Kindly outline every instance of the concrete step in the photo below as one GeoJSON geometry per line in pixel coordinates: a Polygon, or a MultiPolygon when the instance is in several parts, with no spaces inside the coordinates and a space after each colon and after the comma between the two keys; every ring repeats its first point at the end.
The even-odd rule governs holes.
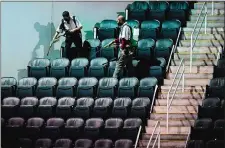
{"type": "MultiPolygon", "coordinates": [[[[200,85],[201,86],[205,86],[209,84],[210,79],[185,79],[184,84],[184,86],[196,86],[200,85]]],[[[174,80],[169,79],[168,81],[168,79],[164,79],[164,85],[166,85],[171,86],[171,85],[173,81],[174,80]]],[[[175,87],[177,85],[178,81],[179,80],[175,80],[174,85],[175,87]]],[[[182,86],[182,82],[178,85],[182,86]]]]}
{"type": "MultiPolygon", "coordinates": [[[[224,3],[222,2],[214,2],[214,4],[213,8],[216,9],[224,9],[224,3]]],[[[201,9],[203,5],[203,3],[199,2],[194,4],[194,9],[201,9]]],[[[208,2],[210,3],[207,3],[207,8],[212,8],[212,2],[208,2]]]]}
{"type": "MultiPolygon", "coordinates": [[[[175,121],[171,120],[170,119],[170,123],[169,121],[168,124],[171,128],[171,126],[174,127],[178,127],[182,126],[185,127],[189,127],[194,125],[195,120],[173,120],[175,121]]],[[[148,127],[154,127],[156,125],[157,121],[155,120],[148,120],[148,127]]],[[[165,121],[167,120],[160,120],[160,126],[165,127],[166,127],[167,122],[165,121]]]]}
{"type": "MultiPolygon", "coordinates": [[[[186,142],[185,140],[181,141],[173,140],[174,141],[170,140],[160,140],[160,148],[184,148],[186,143],[186,142]]],[[[141,140],[139,144],[140,145],[143,147],[145,146],[146,147],[148,143],[148,140],[141,140]]],[[[153,140],[150,144],[150,147],[152,147],[154,143],[154,142],[153,140]]],[[[158,146],[158,141],[157,141],[154,147],[157,148],[158,146]]]]}
{"type": "MultiPolygon", "coordinates": [[[[202,99],[186,99],[178,98],[180,99],[175,99],[173,100],[171,105],[176,106],[197,106],[202,104],[202,99]]],[[[155,104],[157,106],[166,106],[167,104],[167,99],[156,99],[155,104]]]]}
{"type": "MultiPolygon", "coordinates": [[[[193,53],[216,53],[220,52],[220,53],[222,52],[222,48],[221,46],[215,47],[208,47],[204,46],[206,47],[194,47],[193,49],[193,53]]],[[[190,47],[177,47],[177,51],[175,52],[179,53],[183,53],[185,52],[190,54],[190,47]]],[[[184,36],[189,36],[192,34],[188,32],[184,34],[186,35],[184,36]]],[[[220,34],[216,34],[214,35],[218,35],[220,34]]],[[[207,34],[210,35],[212,34],[207,34]]],[[[222,36],[221,33],[220,35],[222,36]]]]}
{"type": "MultiPolygon", "coordinates": [[[[195,85],[197,86],[185,86],[184,89],[185,92],[204,92],[206,88],[204,87],[206,86],[201,86],[197,85],[199,86],[195,85]]],[[[171,86],[167,85],[168,86],[161,86],[160,88],[162,93],[163,92],[168,92],[171,86]]],[[[182,86],[178,86],[177,91],[182,91],[182,86]]],[[[175,90],[174,86],[173,88],[172,86],[172,90],[175,90]]]]}
{"type": "MultiPolygon", "coordinates": [[[[182,92],[184,93],[180,92],[176,92],[174,96],[174,99],[185,99],[183,100],[188,99],[203,99],[204,97],[204,92],[196,92],[198,93],[191,92],[193,93],[187,92],[182,92]]],[[[168,93],[162,92],[158,94],[158,99],[165,99],[166,101],[168,93]]],[[[170,99],[172,96],[174,91],[171,91],[170,94],[170,99]]]]}
{"type": "MultiPolygon", "coordinates": [[[[199,106],[170,106],[169,114],[178,113],[182,113],[186,114],[193,113],[197,113],[198,107],[199,106]]],[[[153,112],[156,113],[161,113],[159,114],[164,113],[166,114],[167,112],[167,106],[154,106],[153,108],[153,112]]]]}
{"type": "MultiPolygon", "coordinates": [[[[213,16],[219,15],[223,15],[224,13],[224,9],[214,9],[213,12],[213,16]]],[[[201,10],[199,9],[200,10],[196,9],[192,9],[190,12],[191,15],[195,15],[198,16],[201,10]]],[[[207,11],[209,15],[212,15],[212,9],[208,9],[207,11]]]]}
{"type": "MultiPolygon", "coordinates": [[[[189,74],[185,74],[184,77],[188,79],[212,79],[213,78],[213,74],[203,74],[201,73],[193,74],[187,73],[189,74]]],[[[175,75],[175,73],[168,73],[166,78],[169,79],[174,79],[175,75]]],[[[177,78],[179,78],[181,74],[176,75],[179,77],[177,78]]]]}
{"type": "MultiPolygon", "coordinates": [[[[163,134],[183,134],[185,135],[189,133],[190,127],[169,127],[168,132],[168,133],[167,132],[167,131],[166,127],[161,127],[160,132],[160,134],[164,135],[163,134]]],[[[151,134],[153,132],[154,128],[152,127],[146,127],[146,132],[147,134],[151,134]]],[[[159,130],[159,128],[158,128],[155,130],[156,134],[159,130]]]]}
{"type": "MultiPolygon", "coordinates": [[[[224,39],[224,34],[212,34],[206,33],[208,34],[202,33],[201,32],[198,36],[198,39],[201,40],[214,40],[212,39],[220,40],[224,39]]],[[[181,36],[181,39],[188,40],[192,39],[191,38],[191,33],[188,32],[187,34],[187,32],[181,36]]]]}
{"type": "MultiPolygon", "coordinates": [[[[182,134],[183,135],[173,134],[162,134],[164,135],[160,135],[160,139],[163,140],[169,140],[167,139],[172,140],[186,140],[187,136],[188,135],[182,134]]],[[[149,140],[151,136],[151,134],[143,133],[142,136],[142,140],[149,140]]],[[[156,136],[154,133],[153,137],[153,141],[156,137],[156,136]]]]}
{"type": "MultiPolygon", "coordinates": [[[[207,21],[207,25],[205,26],[210,27],[224,27],[224,19],[223,21],[222,19],[223,22],[219,21],[207,21]]],[[[194,27],[196,22],[197,21],[190,21],[192,22],[188,21],[186,26],[189,27],[194,27]]],[[[201,27],[201,21],[202,23],[201,19],[197,25],[197,27],[201,27]]],[[[204,28],[205,24],[204,25],[205,20],[202,25],[202,28],[204,28]]]]}
{"type": "MultiPolygon", "coordinates": [[[[210,28],[212,27],[207,27],[206,29],[207,33],[218,33],[219,32],[224,33],[224,27],[216,28],[217,27],[210,28]]],[[[183,30],[181,31],[186,32],[192,32],[193,31],[193,27],[185,27],[181,29],[183,30]]],[[[205,33],[205,29],[203,26],[200,30],[200,34],[201,32],[205,33]]],[[[197,28],[199,28],[198,26],[197,28]]]]}
{"type": "MultiPolygon", "coordinates": [[[[169,118],[171,120],[193,120],[197,119],[197,113],[171,113],[170,111],[169,118]]],[[[167,114],[165,113],[153,113],[155,112],[151,113],[150,118],[152,120],[158,120],[156,121],[161,120],[166,120],[167,118],[167,114]]]]}
{"type": "MultiPolygon", "coordinates": [[[[220,21],[224,20],[224,14],[222,15],[211,15],[211,13],[208,13],[207,18],[207,20],[211,21],[215,21],[216,20],[220,21]]],[[[197,21],[198,17],[198,15],[190,15],[189,20],[192,21],[197,21]]],[[[203,18],[202,16],[201,18],[203,18]]]]}
{"type": "MultiPolygon", "coordinates": [[[[223,46],[224,44],[224,40],[196,40],[195,47],[208,46],[208,47],[223,46]]],[[[188,47],[192,46],[191,45],[191,40],[182,40],[181,39],[180,44],[179,46],[188,47]]]]}
{"type": "MultiPolygon", "coordinates": [[[[196,60],[207,59],[213,60],[214,58],[216,61],[217,57],[217,53],[205,53],[207,54],[201,53],[193,53],[192,56],[193,60],[198,59],[196,60]]],[[[188,53],[189,52],[184,52],[182,53],[174,53],[174,55],[173,59],[176,60],[182,60],[180,59],[188,60],[189,62],[190,58],[190,52],[188,53]]]]}
{"type": "MultiPolygon", "coordinates": [[[[214,67],[212,66],[192,66],[192,69],[191,74],[199,73],[212,74],[214,71],[214,67]]],[[[179,67],[180,66],[170,66],[169,69],[169,73],[176,73],[176,72],[179,67]]],[[[185,73],[190,73],[190,66],[185,66],[185,68],[184,73],[187,74],[185,73]]],[[[181,67],[178,73],[181,73],[182,71],[182,67],[181,67]]],[[[193,61],[195,61],[194,59],[193,61]]]]}
{"type": "MultiPolygon", "coordinates": [[[[205,60],[193,61],[192,64],[194,66],[210,66],[217,65],[217,63],[215,59],[213,60],[205,60]]],[[[180,62],[180,60],[171,60],[171,66],[179,66],[180,62]]],[[[184,62],[186,66],[189,66],[190,65],[190,61],[186,61],[184,62]]]]}

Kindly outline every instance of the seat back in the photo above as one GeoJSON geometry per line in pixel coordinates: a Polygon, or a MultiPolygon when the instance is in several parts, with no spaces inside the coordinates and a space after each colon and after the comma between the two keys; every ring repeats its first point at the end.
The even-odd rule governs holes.
{"type": "Polygon", "coordinates": [[[69,76],[72,77],[76,77],[78,79],[82,77],[87,76],[87,70],[89,62],[88,59],[84,58],[77,58],[73,60],[72,60],[69,72],[69,76]]]}
{"type": "Polygon", "coordinates": [[[124,78],[119,81],[118,96],[121,97],[129,97],[134,98],[136,96],[137,92],[137,90],[139,83],[138,79],[134,77],[130,77],[128,78],[124,78]]]}
{"type": "Polygon", "coordinates": [[[106,40],[104,39],[117,38],[118,35],[117,30],[118,25],[116,21],[114,20],[103,20],[100,24],[100,28],[98,30],[98,39],[101,41],[106,40]]]}
{"type": "Polygon", "coordinates": [[[20,80],[19,81],[17,89],[17,92],[16,93],[19,98],[28,97],[34,96],[35,95],[35,91],[37,84],[37,79],[35,78],[30,77],[28,78],[23,78],[20,80]]]}
{"type": "Polygon", "coordinates": [[[34,116],[35,112],[36,114],[36,110],[38,103],[38,99],[34,97],[26,97],[21,100],[21,104],[18,112],[20,113],[18,114],[22,117],[26,117],[24,118],[34,116]]]}
{"type": "Polygon", "coordinates": [[[52,77],[44,77],[40,79],[39,78],[38,85],[38,86],[36,90],[36,95],[38,98],[45,97],[50,97],[55,96],[55,90],[57,83],[57,79],[52,77]]]}
{"type": "Polygon", "coordinates": [[[56,59],[51,62],[50,75],[52,77],[54,77],[58,79],[62,77],[64,77],[68,76],[68,73],[70,61],[68,59],[64,58],[58,58],[60,59],[56,59]]]}
{"type": "Polygon", "coordinates": [[[76,91],[78,80],[75,78],[67,77],[69,78],[64,77],[64,78],[59,79],[58,84],[58,86],[56,90],[56,96],[57,98],[64,97],[71,97],[75,96],[76,92],[76,91]]]}
{"type": "Polygon", "coordinates": [[[99,54],[98,52],[100,48],[101,43],[99,39],[88,39],[84,41],[83,47],[88,51],[89,51],[89,56],[88,56],[91,61],[92,59],[97,57],[99,54]]]}
{"type": "Polygon", "coordinates": [[[78,83],[77,92],[77,97],[94,97],[96,94],[96,89],[98,82],[98,80],[94,77],[87,77],[85,78],[81,78],[78,83]]]}
{"type": "Polygon", "coordinates": [[[99,78],[106,76],[106,67],[108,64],[108,60],[105,58],[96,58],[91,60],[89,69],[88,74],[90,77],[94,77],[99,78]]]}
{"type": "Polygon", "coordinates": [[[7,97],[12,97],[16,95],[15,92],[16,94],[15,90],[16,92],[17,83],[16,79],[12,77],[2,77],[1,80],[1,98],[3,99],[7,97]]]}
{"type": "Polygon", "coordinates": [[[160,22],[157,20],[153,20],[149,21],[143,21],[141,24],[141,28],[139,36],[140,40],[141,39],[151,38],[156,40],[158,36],[159,31],[158,33],[160,26],[160,22]]]}
{"type": "Polygon", "coordinates": [[[116,56],[116,52],[117,54],[116,48],[112,47],[103,48],[105,47],[103,46],[105,46],[116,39],[113,38],[111,39],[106,39],[101,42],[100,57],[103,57],[110,61],[110,60],[115,58],[116,56]]]}
{"type": "Polygon", "coordinates": [[[149,8],[149,6],[147,2],[141,1],[136,1],[131,4],[127,6],[128,12],[128,20],[135,19],[133,20],[138,20],[140,22],[144,21],[145,19],[146,21],[146,14],[149,8]]]}
{"type": "Polygon", "coordinates": [[[109,97],[114,98],[115,95],[116,97],[117,91],[118,90],[116,90],[118,86],[118,80],[115,78],[103,78],[99,80],[99,84],[97,94],[98,97],[109,97]]]}
{"type": "Polygon", "coordinates": [[[148,14],[148,20],[150,20],[155,19],[161,21],[159,22],[163,22],[166,18],[166,12],[168,11],[169,7],[169,3],[165,1],[149,1],[149,6],[150,12],[148,14]]]}
{"type": "Polygon", "coordinates": [[[163,38],[168,38],[172,39],[175,44],[175,42],[176,40],[178,35],[179,29],[181,26],[181,22],[178,20],[171,20],[169,21],[164,21],[162,24],[161,34],[163,38]]]}
{"type": "Polygon", "coordinates": [[[170,55],[170,53],[172,49],[173,44],[173,40],[171,39],[161,39],[156,41],[155,56],[158,57],[162,57],[166,59],[168,59],[170,55]]]}
{"type": "Polygon", "coordinates": [[[49,76],[49,72],[50,62],[48,59],[43,59],[39,58],[41,59],[35,59],[29,62],[28,67],[28,77],[35,77],[36,79],[40,79],[38,78],[49,76]]]}
{"type": "Polygon", "coordinates": [[[137,53],[137,57],[142,59],[151,60],[153,56],[153,49],[155,45],[155,41],[153,39],[147,38],[149,39],[142,39],[138,41],[137,53]]]}

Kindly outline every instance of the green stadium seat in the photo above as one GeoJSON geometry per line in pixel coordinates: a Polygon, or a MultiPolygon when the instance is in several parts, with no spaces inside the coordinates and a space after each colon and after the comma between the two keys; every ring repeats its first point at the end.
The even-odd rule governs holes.
{"type": "Polygon", "coordinates": [[[35,59],[31,61],[30,61],[28,65],[28,77],[35,77],[36,79],[40,79],[41,77],[45,77],[49,76],[50,65],[50,61],[47,59],[35,59]]]}
{"type": "Polygon", "coordinates": [[[175,44],[175,42],[176,41],[179,31],[180,26],[181,28],[181,22],[178,20],[166,20],[168,21],[164,21],[162,24],[161,34],[162,38],[168,38],[172,39],[175,44]]]}
{"type": "Polygon", "coordinates": [[[160,39],[156,41],[155,51],[153,52],[155,52],[155,56],[158,57],[162,57],[168,60],[173,46],[173,40],[171,39],[160,39]]]}
{"type": "Polygon", "coordinates": [[[76,77],[77,79],[87,76],[88,67],[89,63],[88,59],[84,58],[77,58],[73,60],[72,59],[71,65],[69,71],[69,76],[72,77],[76,77]]]}
{"type": "Polygon", "coordinates": [[[164,22],[162,21],[166,20],[166,14],[169,8],[169,3],[165,1],[149,1],[149,8],[150,10],[148,14],[148,18],[146,19],[151,20],[155,19],[161,21],[159,22],[164,22]]]}
{"type": "Polygon", "coordinates": [[[139,39],[142,39],[151,38],[155,40],[159,37],[158,36],[160,26],[160,22],[157,20],[153,20],[149,21],[144,21],[141,23],[141,27],[139,35],[139,39]]]}
{"type": "Polygon", "coordinates": [[[151,60],[153,56],[153,50],[155,45],[155,41],[153,39],[149,38],[150,39],[142,39],[138,41],[138,44],[136,56],[137,58],[151,60]]]}

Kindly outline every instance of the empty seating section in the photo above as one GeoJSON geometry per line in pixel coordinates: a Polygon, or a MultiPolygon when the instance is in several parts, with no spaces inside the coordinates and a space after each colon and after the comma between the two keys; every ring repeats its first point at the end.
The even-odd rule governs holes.
{"type": "Polygon", "coordinates": [[[224,146],[224,130],[225,126],[224,113],[225,87],[224,66],[224,57],[222,56],[218,61],[217,65],[215,66],[214,67],[214,72],[213,77],[210,81],[209,85],[206,86],[205,98],[202,102],[202,105],[199,105],[198,110],[198,118],[195,122],[194,126],[191,129],[190,141],[188,143],[187,148],[212,148],[214,147],[219,148],[223,148],[224,146]]]}
{"type": "MultiPolygon", "coordinates": [[[[186,25],[186,22],[189,17],[190,7],[188,2],[175,1],[169,3],[165,1],[136,1],[126,7],[127,24],[132,28],[132,33],[138,36],[133,59],[133,65],[135,68],[141,67],[143,62],[147,62],[146,66],[147,72],[146,77],[139,77],[137,69],[134,70],[134,77],[127,77],[127,66],[122,70],[119,79],[112,77],[118,57],[119,47],[114,46],[108,47],[103,47],[119,36],[120,28],[115,20],[107,19],[102,21],[94,26],[94,39],[86,39],[83,44],[84,48],[88,49],[88,56],[76,58],[71,61],[65,58],[60,58],[51,60],[43,58],[31,60],[27,66],[28,77],[17,80],[11,77],[2,77],[1,80],[2,119],[1,117],[2,143],[2,148],[12,148],[16,147],[33,148],[41,148],[39,147],[51,148],[130,148],[134,147],[139,127],[143,127],[142,132],[144,131],[149,119],[151,105],[154,104],[153,99],[156,85],[162,85],[166,74],[166,67],[173,47],[176,42],[180,28],[186,25]]],[[[206,88],[205,97],[202,102],[198,107],[198,117],[191,128],[190,139],[187,144],[187,148],[220,148],[224,147],[224,113],[225,67],[225,61],[222,57],[214,68],[213,78],[206,88]]]]}

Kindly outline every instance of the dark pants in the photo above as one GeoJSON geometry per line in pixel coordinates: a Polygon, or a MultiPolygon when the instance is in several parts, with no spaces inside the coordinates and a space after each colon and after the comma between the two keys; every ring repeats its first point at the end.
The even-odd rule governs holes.
{"type": "Polygon", "coordinates": [[[66,37],[65,43],[66,57],[67,58],[71,61],[72,60],[78,56],[78,54],[82,49],[82,38],[78,35],[74,35],[72,36],[66,37]],[[71,48],[72,43],[74,43],[76,47],[75,49],[73,48],[71,48]]]}
{"type": "Polygon", "coordinates": [[[132,57],[133,57],[132,54],[128,53],[129,54],[125,54],[121,49],[118,55],[118,59],[116,65],[115,70],[113,74],[114,79],[115,78],[119,78],[118,77],[120,73],[126,64],[126,66],[127,70],[129,78],[130,77],[134,76],[133,75],[133,72],[134,68],[133,70],[132,57]]]}

